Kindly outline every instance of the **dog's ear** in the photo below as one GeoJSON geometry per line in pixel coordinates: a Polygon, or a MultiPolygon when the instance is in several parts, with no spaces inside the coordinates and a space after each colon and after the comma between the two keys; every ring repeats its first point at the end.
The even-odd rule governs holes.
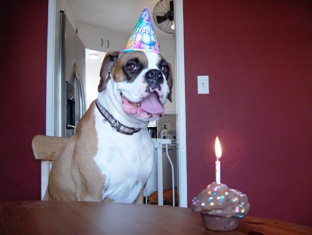
{"type": "Polygon", "coordinates": [[[110,74],[110,70],[117,60],[120,52],[118,51],[114,51],[106,54],[105,58],[103,60],[100,72],[100,76],[101,78],[100,82],[98,86],[98,92],[100,92],[104,90],[108,81],[110,77],[109,74],[110,74]]]}
{"type": "Polygon", "coordinates": [[[167,79],[167,81],[170,91],[167,97],[167,98],[171,103],[172,101],[172,93],[173,81],[172,72],[172,68],[170,63],[168,63],[169,67],[169,73],[167,79]]]}

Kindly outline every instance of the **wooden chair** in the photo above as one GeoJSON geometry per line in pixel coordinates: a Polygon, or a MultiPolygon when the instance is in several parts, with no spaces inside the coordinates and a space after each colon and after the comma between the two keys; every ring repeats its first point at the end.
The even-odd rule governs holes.
{"type": "Polygon", "coordinates": [[[53,162],[57,157],[59,152],[61,151],[68,142],[70,138],[64,137],[47,136],[43,135],[36,135],[32,140],[32,148],[34,156],[36,160],[44,160],[53,162]]]}

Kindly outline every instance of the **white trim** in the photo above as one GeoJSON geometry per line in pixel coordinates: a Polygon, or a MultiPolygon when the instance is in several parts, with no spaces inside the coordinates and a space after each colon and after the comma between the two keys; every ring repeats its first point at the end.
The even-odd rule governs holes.
{"type": "Polygon", "coordinates": [[[186,130],[185,93],[185,81],[184,58],[184,37],[183,14],[183,0],[178,0],[175,2],[176,16],[175,20],[176,24],[176,59],[177,91],[177,121],[178,143],[178,165],[179,183],[178,187],[179,193],[179,207],[187,207],[187,166],[186,143],[186,130]]]}
{"type": "MultiPolygon", "coordinates": [[[[56,51],[55,44],[56,32],[55,28],[56,18],[56,0],[49,0],[48,5],[48,20],[47,43],[47,72],[46,77],[47,75],[46,86],[46,135],[54,135],[55,120],[54,116],[55,108],[55,101],[54,97],[55,91],[55,81],[54,77],[56,76],[56,63],[55,65],[56,60],[55,49],[56,51]]],[[[47,187],[50,168],[50,163],[47,161],[41,161],[41,198],[43,199],[47,187]]]]}

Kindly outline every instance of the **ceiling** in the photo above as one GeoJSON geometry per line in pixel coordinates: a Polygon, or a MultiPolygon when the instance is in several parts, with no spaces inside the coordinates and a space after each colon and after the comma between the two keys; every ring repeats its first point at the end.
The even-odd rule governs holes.
{"type": "MultiPolygon", "coordinates": [[[[68,5],[70,10],[77,21],[83,23],[128,34],[130,35],[140,16],[145,6],[147,8],[152,18],[153,18],[153,11],[154,7],[159,0],[65,0],[68,5]]],[[[153,20],[152,21],[157,39],[160,40],[170,40],[174,39],[174,35],[166,33],[158,29],[153,20]]]]}

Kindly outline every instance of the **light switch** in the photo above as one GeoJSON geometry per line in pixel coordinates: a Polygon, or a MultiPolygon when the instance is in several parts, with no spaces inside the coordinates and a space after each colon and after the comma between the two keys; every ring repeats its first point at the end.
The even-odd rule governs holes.
{"type": "Polygon", "coordinates": [[[209,94],[209,76],[205,75],[206,76],[197,76],[198,88],[198,94],[209,94]]]}

